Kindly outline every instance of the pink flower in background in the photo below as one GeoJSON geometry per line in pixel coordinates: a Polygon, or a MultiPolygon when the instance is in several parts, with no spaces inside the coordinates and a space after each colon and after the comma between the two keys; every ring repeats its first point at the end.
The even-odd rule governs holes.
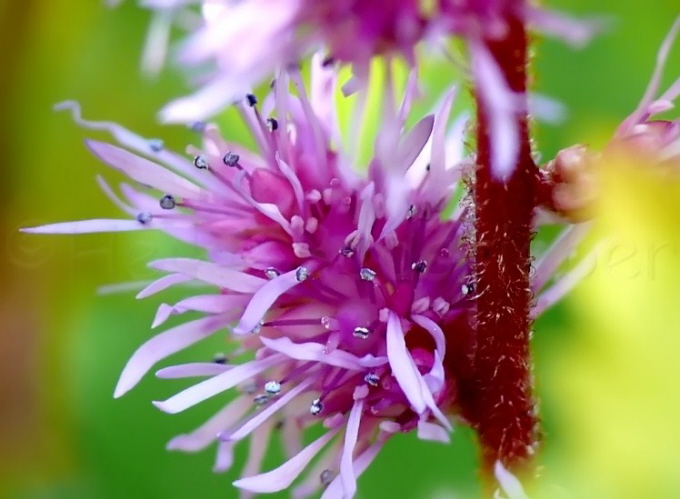
{"type": "MultiPolygon", "coordinates": [[[[416,65],[416,46],[423,40],[437,46],[441,54],[446,53],[444,38],[454,33],[472,41],[501,37],[506,30],[507,0],[465,1],[439,0],[432,2],[417,0],[339,0],[328,2],[313,0],[246,0],[237,2],[229,0],[147,0],[144,5],[157,10],[160,17],[156,17],[154,43],[147,45],[147,59],[160,60],[165,53],[166,38],[159,19],[168,19],[168,12],[177,12],[179,6],[200,3],[202,21],[180,48],[178,59],[183,66],[196,67],[209,66],[208,77],[200,80],[199,88],[193,95],[173,101],[160,112],[163,120],[170,122],[188,122],[209,117],[246,94],[276,71],[298,62],[307,55],[319,49],[326,50],[326,64],[335,61],[351,64],[358,79],[362,80],[367,73],[371,59],[380,55],[402,57],[409,65],[416,65]]],[[[554,13],[516,3],[516,15],[546,32],[560,36],[576,44],[584,43],[598,26],[594,23],[580,23],[554,13]]]]}
{"type": "Polygon", "coordinates": [[[654,119],[656,115],[675,108],[674,102],[680,95],[680,78],[676,79],[665,92],[658,96],[662,75],[672,46],[680,30],[680,18],[677,18],[661,45],[652,77],[637,108],[622,122],[607,145],[601,153],[590,149],[583,145],[577,145],[562,149],[543,171],[548,181],[548,195],[544,196],[551,211],[574,221],[590,218],[592,207],[602,193],[596,169],[598,163],[612,161],[607,155],[613,152],[615,156],[622,153],[624,158],[639,158],[642,164],[655,164],[670,171],[673,176],[677,175],[680,158],[680,119],[654,119]]]}
{"type": "MultiPolygon", "coordinates": [[[[171,440],[167,448],[194,452],[217,442],[216,471],[229,469],[235,444],[250,437],[250,453],[241,478],[234,483],[246,492],[273,492],[289,488],[317,455],[322,455],[294,490],[295,497],[306,497],[326,486],[323,497],[353,497],[358,479],[388,439],[400,432],[416,431],[421,439],[447,442],[456,407],[458,382],[467,376],[475,342],[471,319],[475,304],[475,284],[471,276],[471,203],[461,179],[469,162],[462,153],[463,119],[448,125],[453,93],[445,97],[434,115],[425,116],[408,131],[404,126],[415,92],[415,78],[411,78],[400,106],[395,106],[391,85],[385,90],[382,120],[366,175],[360,173],[338,127],[334,106],[335,73],[314,57],[309,96],[296,69],[281,73],[261,106],[252,94],[237,105],[257,144],[257,154],[224,140],[214,125],[194,125],[204,141],[200,148],[188,148],[191,160],[166,150],[159,141],[147,141],[114,124],[83,121],[75,104],[67,103],[83,126],[110,131],[125,148],[90,140],[87,145],[101,160],[129,176],[138,185],[121,184],[124,201],[101,179],[100,186],[130,218],[89,220],[48,225],[26,231],[38,233],[76,233],[157,229],[207,250],[207,259],[171,258],[151,262],[149,267],[167,273],[139,293],[139,299],[188,282],[206,287],[205,294],[194,294],[173,305],[160,305],[152,327],[158,327],[171,316],[197,310],[205,316],[171,328],[150,339],[136,351],[124,369],[115,392],[117,398],[132,388],[157,362],[209,336],[224,333],[237,345],[230,357],[169,367],[156,372],[160,378],[205,378],[168,399],[153,403],[165,412],[176,413],[235,388],[241,393],[199,428],[171,440]],[[260,475],[260,464],[274,429],[280,426],[289,460],[275,469],[260,475]],[[306,447],[301,444],[302,431],[321,422],[325,432],[306,447]],[[452,206],[454,195],[462,193],[462,202],[452,206]]],[[[534,291],[545,288],[563,261],[569,256],[583,229],[571,228],[536,264],[534,291]]],[[[559,299],[575,281],[569,274],[555,280],[538,298],[534,316],[559,299]]]]}
{"type": "Polygon", "coordinates": [[[657,62],[650,82],[637,109],[621,124],[614,138],[615,142],[620,142],[637,148],[640,152],[649,153],[660,156],[663,160],[680,158],[680,119],[672,120],[655,120],[651,117],[674,108],[674,102],[680,95],[680,76],[663,94],[658,95],[663,70],[672,46],[680,30],[680,17],[678,17],[665,39],[657,55],[657,62]]]}

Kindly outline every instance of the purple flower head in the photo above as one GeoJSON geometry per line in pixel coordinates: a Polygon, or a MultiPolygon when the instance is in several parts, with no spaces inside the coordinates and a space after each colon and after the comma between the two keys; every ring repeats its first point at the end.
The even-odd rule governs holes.
{"type": "MultiPolygon", "coordinates": [[[[448,123],[454,93],[448,93],[434,115],[427,115],[406,131],[405,124],[415,92],[415,79],[411,77],[401,104],[395,107],[393,90],[388,84],[383,101],[383,117],[366,175],[357,173],[337,125],[334,106],[335,74],[315,56],[309,95],[296,69],[280,73],[272,90],[260,107],[252,96],[237,104],[258,145],[257,154],[223,139],[214,125],[195,125],[202,138],[201,148],[188,147],[189,160],[114,124],[83,121],[75,104],[66,103],[83,126],[109,130],[126,149],[100,142],[87,142],[96,156],[150,190],[121,184],[124,201],[101,179],[103,190],[131,218],[118,220],[102,219],[55,224],[27,230],[40,233],[74,233],[157,229],[207,250],[207,259],[171,258],[150,262],[150,266],[167,274],[140,291],[139,299],[172,287],[197,282],[210,289],[203,294],[194,294],[173,305],[160,305],[152,327],[158,327],[171,316],[195,310],[205,315],[162,332],[142,345],[127,363],[114,393],[117,398],[132,388],[157,362],[211,335],[226,334],[238,344],[232,355],[250,354],[250,360],[231,364],[223,355],[214,360],[167,367],[157,372],[159,378],[206,378],[166,400],[153,403],[165,412],[176,413],[235,388],[241,393],[201,427],[171,440],[167,448],[194,452],[217,442],[216,471],[231,467],[233,446],[249,437],[251,450],[241,479],[234,484],[247,492],[273,492],[289,488],[317,454],[322,456],[294,491],[295,497],[307,497],[324,485],[324,497],[353,497],[358,476],[367,468],[387,439],[399,432],[416,431],[421,439],[447,442],[456,405],[458,380],[465,377],[475,338],[470,319],[475,305],[475,284],[471,276],[471,200],[464,193],[458,206],[450,206],[469,161],[462,154],[463,119],[448,123]],[[260,462],[273,430],[280,427],[289,460],[274,470],[260,474],[260,462]],[[320,422],[326,430],[319,438],[303,448],[300,436],[305,429],[320,422]]],[[[533,283],[537,292],[546,287],[583,232],[578,228],[568,231],[536,264],[533,283]]],[[[577,278],[570,273],[555,281],[539,296],[533,314],[538,314],[564,294],[577,278]]]]}

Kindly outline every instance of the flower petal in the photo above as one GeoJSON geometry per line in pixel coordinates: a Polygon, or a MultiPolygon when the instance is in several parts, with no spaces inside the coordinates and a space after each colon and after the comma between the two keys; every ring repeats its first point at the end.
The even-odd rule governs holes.
{"type": "Polygon", "coordinates": [[[92,219],[88,220],[65,222],[49,224],[36,227],[26,228],[21,229],[22,232],[39,234],[78,234],[108,232],[119,232],[150,229],[149,224],[143,224],[136,220],[122,219],[92,219]]]}
{"type": "Polygon", "coordinates": [[[413,315],[411,319],[430,333],[435,341],[437,351],[442,359],[445,357],[446,351],[446,340],[443,331],[437,323],[425,316],[421,315],[413,315]]]}
{"type": "Polygon", "coordinates": [[[437,406],[429,387],[424,377],[423,378],[418,371],[418,380],[426,407],[430,409],[430,410],[434,416],[447,430],[451,431],[452,428],[451,424],[441,410],[437,406]]]}
{"type": "Polygon", "coordinates": [[[319,123],[324,129],[328,138],[339,129],[336,116],[336,108],[334,104],[334,93],[336,82],[336,71],[332,68],[328,67],[324,67],[323,62],[325,55],[319,51],[312,55],[311,68],[310,104],[317,118],[319,123]]]}
{"type": "Polygon", "coordinates": [[[437,442],[448,443],[450,442],[449,432],[444,428],[437,424],[428,422],[423,420],[419,420],[418,425],[418,438],[424,440],[439,441],[437,442]]]}
{"type": "Polygon", "coordinates": [[[167,450],[180,450],[188,452],[196,452],[202,450],[216,440],[219,432],[224,430],[242,418],[248,411],[252,404],[252,398],[248,395],[242,395],[231,402],[191,433],[179,435],[172,439],[166,446],[167,450]]]}
{"type": "Polygon", "coordinates": [[[497,461],[494,466],[494,473],[503,490],[509,499],[529,499],[525,492],[521,483],[516,476],[506,469],[500,461],[497,461]]]}
{"type": "Polygon", "coordinates": [[[331,352],[326,352],[326,346],[318,343],[311,342],[296,344],[286,337],[274,339],[263,337],[260,339],[266,347],[276,352],[279,352],[292,359],[310,361],[316,361],[328,365],[339,367],[350,370],[362,371],[367,368],[376,367],[386,364],[388,361],[386,357],[375,357],[370,354],[360,358],[348,352],[342,350],[336,349],[331,352]]]}
{"type": "Polygon", "coordinates": [[[170,413],[178,413],[207,399],[217,394],[234,387],[240,383],[249,379],[285,360],[285,357],[277,354],[260,360],[255,360],[236,366],[232,369],[188,388],[180,392],[164,401],[155,401],[154,405],[165,412],[170,413]]]}
{"type": "Polygon", "coordinates": [[[147,265],[153,269],[182,274],[223,288],[242,293],[252,293],[257,291],[270,281],[210,262],[187,258],[171,258],[151,262],[147,265]]]}
{"type": "Polygon", "coordinates": [[[364,402],[363,398],[354,401],[353,405],[348,418],[340,466],[340,475],[346,497],[352,497],[356,492],[357,486],[353,463],[353,454],[357,442],[364,402]]]}
{"type": "Polygon", "coordinates": [[[224,325],[221,317],[205,317],[172,328],[152,338],[143,344],[133,355],[125,366],[115,390],[114,397],[118,398],[135,386],[149,369],[158,361],[191,345],[211,334],[224,325]]]}
{"type": "Polygon", "coordinates": [[[307,378],[292,389],[281,396],[265,407],[262,411],[255,413],[253,417],[245,422],[241,427],[220,437],[225,439],[237,441],[246,437],[260,425],[262,424],[274,414],[297,396],[309,388],[309,386],[316,380],[313,378],[307,378]]]}
{"type": "Polygon", "coordinates": [[[552,285],[540,293],[531,312],[532,318],[536,318],[543,312],[558,301],[577,285],[577,284],[592,272],[597,262],[596,249],[583,258],[576,266],[565,274],[556,279],[552,285]]]}
{"type": "Polygon", "coordinates": [[[172,314],[182,314],[191,311],[196,311],[214,314],[220,313],[227,314],[235,320],[241,315],[241,309],[247,304],[248,296],[231,294],[227,295],[197,295],[182,300],[173,306],[165,304],[161,304],[154,319],[152,326],[154,328],[165,322],[172,314]]]}
{"type": "Polygon", "coordinates": [[[233,452],[234,442],[227,442],[220,441],[218,444],[218,448],[215,463],[213,467],[213,472],[220,473],[228,471],[231,467],[233,463],[233,452]]]}
{"type": "Polygon", "coordinates": [[[407,399],[416,413],[420,414],[425,411],[426,406],[422,391],[420,375],[406,347],[404,335],[399,317],[394,312],[390,312],[387,325],[387,354],[392,371],[407,399]]]}
{"type": "Polygon", "coordinates": [[[113,136],[118,143],[129,149],[162,162],[183,175],[212,188],[219,188],[219,182],[211,176],[210,177],[203,175],[185,158],[164,148],[159,149],[151,146],[151,141],[136,134],[116,123],[108,121],[96,121],[86,120],[82,117],[80,104],[75,101],[65,101],[55,105],[54,110],[69,110],[73,120],[79,125],[88,129],[97,130],[105,130],[113,136]]]}
{"type": "Polygon", "coordinates": [[[187,276],[183,274],[170,274],[152,282],[139,292],[136,296],[137,299],[142,299],[162,291],[174,285],[192,280],[192,276],[187,276]]]}
{"type": "Polygon", "coordinates": [[[653,74],[642,98],[637,108],[619,127],[616,134],[618,136],[624,135],[630,132],[634,126],[640,122],[647,112],[648,105],[653,101],[661,83],[662,73],[670,51],[675,39],[680,31],[680,15],[675,21],[669,32],[666,36],[657,55],[657,59],[653,74]]]}
{"type": "Polygon", "coordinates": [[[259,475],[242,478],[233,482],[234,486],[252,491],[258,493],[268,493],[280,491],[289,487],[292,483],[302,472],[309,463],[333,437],[337,435],[339,428],[337,428],[328,432],[304,448],[296,455],[277,468],[268,472],[259,475]]]}
{"type": "MultiPolygon", "coordinates": [[[[365,451],[355,459],[353,464],[354,472],[357,477],[361,475],[373,461],[385,443],[382,441],[378,441],[373,444],[365,451]]],[[[341,499],[345,498],[349,499],[345,494],[342,485],[341,477],[339,476],[334,479],[321,496],[321,499],[341,499]]]]}
{"type": "Polygon", "coordinates": [[[321,474],[327,470],[331,471],[338,455],[341,441],[337,440],[326,449],[322,455],[309,470],[305,478],[292,491],[292,497],[295,499],[304,499],[316,494],[319,489],[324,485],[321,481],[321,474]]]}
{"type": "MultiPolygon", "coordinates": [[[[260,471],[266,452],[268,449],[272,430],[274,426],[274,422],[267,422],[257,428],[250,439],[249,446],[248,458],[242,472],[246,476],[255,474],[260,471]]],[[[241,490],[240,499],[248,499],[254,495],[248,490],[241,490]]]]}
{"type": "Polygon", "coordinates": [[[86,142],[91,151],[105,163],[123,172],[131,178],[145,185],[149,185],[158,190],[184,198],[191,199],[200,198],[202,192],[199,187],[186,179],[155,163],[140,157],[122,148],[103,142],[90,140],[86,142]]]}
{"type": "Polygon", "coordinates": [[[302,450],[302,439],[303,429],[297,417],[300,408],[293,405],[285,408],[281,418],[282,422],[282,426],[280,430],[281,440],[285,456],[289,459],[302,450]]]}
{"type": "Polygon", "coordinates": [[[435,120],[433,115],[428,115],[415,124],[403,138],[398,148],[398,155],[400,163],[399,173],[403,175],[419,155],[425,146],[433,130],[435,120]]]}
{"type": "Polygon", "coordinates": [[[476,84],[489,121],[491,154],[491,170],[495,177],[504,180],[508,180],[514,170],[519,152],[519,131],[515,117],[517,111],[515,100],[515,95],[508,87],[502,72],[485,46],[478,42],[471,44],[472,68],[476,84]]]}
{"type": "Polygon", "coordinates": [[[201,363],[197,362],[167,367],[156,372],[156,377],[163,379],[171,379],[195,377],[200,377],[215,376],[223,373],[234,367],[229,365],[212,362],[205,362],[201,363]]]}
{"type": "Polygon", "coordinates": [[[262,319],[265,314],[280,296],[300,283],[297,277],[297,269],[283,274],[270,281],[265,281],[261,279],[264,283],[255,293],[245,310],[241,319],[238,325],[234,330],[234,334],[241,335],[250,333],[262,319]]]}
{"type": "Polygon", "coordinates": [[[161,325],[171,316],[174,311],[174,308],[168,304],[162,303],[158,308],[151,327],[153,329],[161,325]]]}
{"type": "Polygon", "coordinates": [[[571,226],[563,231],[547,250],[543,254],[540,259],[536,264],[533,279],[533,290],[535,293],[541,290],[563,262],[573,254],[577,246],[581,243],[592,227],[590,222],[571,226]]]}
{"type": "Polygon", "coordinates": [[[531,6],[526,6],[526,15],[529,22],[546,34],[559,38],[576,47],[580,47],[588,43],[592,37],[596,34],[604,27],[605,23],[601,20],[583,20],[575,19],[561,13],[531,6]]]}
{"type": "MultiPolygon", "coordinates": [[[[176,99],[163,107],[159,113],[159,120],[164,123],[186,123],[199,121],[211,116],[231,102],[238,100],[246,94],[251,85],[252,81],[239,81],[231,74],[218,76],[191,95],[176,99]]],[[[254,76],[248,80],[254,80],[254,76]]]]}
{"type": "Polygon", "coordinates": [[[436,394],[443,388],[445,381],[445,373],[442,360],[438,351],[435,351],[433,365],[431,371],[423,376],[426,384],[431,393],[436,394]]]}

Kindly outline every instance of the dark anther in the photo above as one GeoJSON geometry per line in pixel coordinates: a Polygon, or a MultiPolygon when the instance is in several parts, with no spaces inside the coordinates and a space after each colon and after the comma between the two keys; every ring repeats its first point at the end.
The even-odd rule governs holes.
{"type": "Polygon", "coordinates": [[[152,214],[151,214],[147,212],[139,212],[141,213],[137,214],[136,218],[141,224],[145,224],[149,223],[152,219],[152,214]]]}
{"type": "Polygon", "coordinates": [[[272,131],[272,132],[278,129],[278,122],[276,118],[268,118],[267,121],[270,131],[272,131]]]}
{"type": "Polygon", "coordinates": [[[240,156],[231,152],[227,152],[223,158],[223,162],[228,166],[233,167],[237,166],[240,159],[240,156]]]}
{"type": "Polygon", "coordinates": [[[203,155],[199,155],[195,157],[193,162],[195,167],[199,169],[208,169],[209,167],[209,162],[207,158],[203,155]]]}
{"type": "Polygon", "coordinates": [[[246,96],[246,100],[249,106],[252,107],[256,105],[258,101],[257,100],[256,96],[252,94],[247,94],[246,96]]]}
{"type": "Polygon", "coordinates": [[[214,355],[213,359],[213,363],[220,364],[226,364],[227,362],[227,358],[224,353],[218,353],[214,355]]]}
{"type": "Polygon", "coordinates": [[[192,122],[189,126],[190,129],[195,132],[202,133],[205,131],[207,124],[201,121],[192,122]]]}
{"type": "Polygon", "coordinates": [[[152,152],[157,152],[155,153],[162,151],[164,147],[164,142],[160,139],[152,139],[148,141],[149,146],[152,152]]]}
{"type": "Polygon", "coordinates": [[[166,210],[170,210],[176,207],[176,202],[173,196],[168,194],[161,198],[159,203],[161,208],[166,210]]]}

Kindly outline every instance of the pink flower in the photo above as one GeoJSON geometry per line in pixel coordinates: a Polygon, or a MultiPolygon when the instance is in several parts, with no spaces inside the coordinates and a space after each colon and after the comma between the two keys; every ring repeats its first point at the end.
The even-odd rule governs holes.
{"type": "MultiPolygon", "coordinates": [[[[348,155],[336,122],[334,102],[335,74],[316,56],[314,60],[309,96],[296,69],[281,73],[261,107],[251,95],[237,105],[258,144],[257,154],[222,139],[214,125],[196,125],[204,143],[200,149],[188,147],[192,160],[164,149],[160,142],[144,140],[116,124],[83,121],[76,105],[67,102],[79,123],[90,128],[109,130],[126,149],[100,142],[87,142],[94,155],[152,191],[122,183],[123,200],[100,178],[102,189],[131,218],[86,220],[26,229],[35,233],[75,233],[156,229],[206,249],[208,259],[172,258],[150,262],[151,267],[167,274],[138,293],[138,299],[191,282],[207,287],[205,294],[193,294],[173,305],[160,305],[152,327],[158,327],[171,316],[197,310],[204,316],[171,328],[144,343],[127,363],[115,391],[116,398],[129,391],[157,362],[211,335],[226,333],[238,344],[232,355],[251,354],[248,360],[232,364],[224,358],[163,368],[156,375],[162,378],[206,378],[166,400],[153,403],[163,411],[174,414],[235,388],[241,393],[201,427],[170,440],[167,448],[194,452],[217,442],[216,471],[231,467],[233,446],[250,437],[251,449],[243,474],[234,484],[247,492],[273,492],[289,488],[318,453],[322,456],[292,493],[305,498],[324,485],[324,497],[353,497],[357,480],[389,438],[400,432],[416,431],[420,439],[447,442],[457,399],[457,380],[464,376],[475,342],[470,318],[475,306],[475,284],[471,276],[471,203],[460,180],[469,163],[462,153],[463,119],[448,125],[453,93],[446,95],[435,114],[423,118],[407,131],[404,126],[415,92],[415,78],[411,78],[400,106],[395,108],[392,87],[385,88],[382,123],[365,176],[356,171],[356,158],[348,155]],[[280,426],[289,460],[274,470],[260,474],[260,463],[274,427],[280,426]],[[306,428],[321,423],[326,430],[319,438],[303,448],[300,435],[306,428]],[[452,207],[454,195],[462,192],[462,201],[452,207]],[[291,82],[297,93],[288,93],[291,82]]],[[[584,229],[572,228],[535,264],[534,291],[547,287],[537,300],[535,315],[561,297],[576,279],[570,273],[548,285],[556,270],[571,253],[584,229]]]]}
{"type": "MultiPolygon", "coordinates": [[[[202,24],[192,33],[179,52],[179,63],[192,67],[208,65],[212,69],[193,95],[176,100],[161,111],[162,119],[171,122],[186,122],[205,119],[246,94],[256,85],[278,70],[297,63],[306,55],[321,48],[327,52],[326,63],[336,61],[352,64],[356,78],[364,78],[371,59],[377,56],[400,57],[415,66],[417,45],[423,40],[438,46],[441,53],[446,51],[444,40],[446,36],[458,35],[472,41],[502,38],[508,17],[515,17],[576,44],[581,44],[588,40],[597,27],[595,23],[580,23],[556,14],[518,2],[503,0],[439,0],[432,2],[417,0],[337,0],[330,2],[311,0],[246,0],[238,2],[227,0],[201,0],[202,24]]],[[[161,60],[165,53],[163,24],[156,17],[154,43],[148,47],[146,60],[161,60]]],[[[198,2],[188,0],[147,0],[144,5],[157,9],[162,19],[167,19],[168,11],[176,12],[181,4],[191,5],[198,2]]]]}
{"type": "Polygon", "coordinates": [[[663,70],[671,48],[680,30],[680,17],[678,17],[663,42],[657,56],[657,62],[651,79],[637,108],[620,126],[615,134],[613,144],[622,144],[631,146],[639,152],[653,155],[662,160],[680,159],[680,119],[670,120],[652,120],[653,116],[673,108],[674,102],[680,95],[680,76],[663,94],[658,95],[663,70]]]}

